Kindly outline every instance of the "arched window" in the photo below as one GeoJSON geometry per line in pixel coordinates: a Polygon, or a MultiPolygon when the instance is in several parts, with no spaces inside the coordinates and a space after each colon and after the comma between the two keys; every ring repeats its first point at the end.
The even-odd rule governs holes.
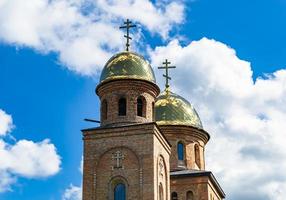
{"type": "Polygon", "coordinates": [[[184,159],[184,144],[182,142],[178,142],[177,147],[178,160],[181,161],[185,160],[184,159]]]}
{"type": "Polygon", "coordinates": [[[198,144],[195,144],[195,161],[198,167],[200,168],[201,167],[200,164],[200,155],[199,148],[198,144]]]}
{"type": "Polygon", "coordinates": [[[126,200],[126,188],[124,184],[122,183],[117,184],[114,188],[114,200],[126,200]]]}
{"type": "Polygon", "coordinates": [[[194,196],[192,191],[188,191],[186,195],[186,200],[194,200],[194,196]]]}
{"type": "Polygon", "coordinates": [[[176,192],[172,192],[171,196],[171,200],[178,200],[178,196],[176,192]]]}
{"type": "Polygon", "coordinates": [[[124,98],[120,98],[118,104],[118,115],[121,116],[125,116],[126,114],[126,99],[124,98]]]}
{"type": "Polygon", "coordinates": [[[107,102],[106,100],[103,100],[101,104],[101,115],[103,120],[106,120],[107,118],[107,110],[108,109],[107,105],[108,107],[107,102]]]}
{"type": "Polygon", "coordinates": [[[137,98],[137,116],[141,116],[142,118],[143,114],[143,108],[144,104],[143,106],[143,101],[142,97],[138,97],[140,98],[137,98]]]}

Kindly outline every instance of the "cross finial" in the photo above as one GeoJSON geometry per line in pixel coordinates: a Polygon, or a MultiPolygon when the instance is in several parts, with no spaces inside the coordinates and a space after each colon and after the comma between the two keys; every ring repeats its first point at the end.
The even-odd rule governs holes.
{"type": "Polygon", "coordinates": [[[118,28],[123,29],[121,28],[126,28],[126,35],[123,36],[126,38],[127,42],[126,43],[126,51],[129,51],[129,47],[130,45],[129,40],[133,40],[132,39],[129,35],[129,32],[130,28],[133,28],[137,26],[133,24],[132,23],[128,18],[124,23],[124,26],[121,26],[118,28]]]}
{"type": "Polygon", "coordinates": [[[169,75],[169,69],[174,68],[176,68],[176,66],[170,66],[168,65],[172,63],[167,60],[169,59],[165,59],[165,61],[161,64],[165,65],[161,67],[158,67],[158,69],[165,69],[165,74],[162,75],[166,78],[166,82],[165,85],[167,91],[169,88],[169,80],[171,80],[171,77],[169,75]]]}

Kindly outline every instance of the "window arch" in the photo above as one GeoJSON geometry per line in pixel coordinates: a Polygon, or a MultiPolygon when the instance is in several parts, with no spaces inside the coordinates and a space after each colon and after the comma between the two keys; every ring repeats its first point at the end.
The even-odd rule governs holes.
{"type": "Polygon", "coordinates": [[[103,100],[101,104],[101,118],[104,120],[108,119],[107,118],[107,112],[108,108],[107,101],[105,100],[103,100]]]}
{"type": "Polygon", "coordinates": [[[176,192],[172,192],[171,196],[171,200],[178,200],[178,196],[176,192]]]}
{"type": "Polygon", "coordinates": [[[192,191],[188,191],[186,194],[186,200],[194,200],[194,195],[192,191]]]}
{"type": "Polygon", "coordinates": [[[126,114],[126,98],[120,98],[118,102],[118,115],[121,116],[125,116],[126,114]]]}
{"type": "Polygon", "coordinates": [[[118,183],[114,188],[114,200],[126,200],[126,189],[125,184],[121,183],[118,183]]]}
{"type": "Polygon", "coordinates": [[[184,144],[182,142],[178,142],[177,147],[178,160],[181,161],[183,161],[185,156],[184,155],[184,144]]]}
{"type": "Polygon", "coordinates": [[[137,100],[137,116],[141,116],[142,118],[143,114],[143,108],[144,106],[143,97],[138,97],[137,100]]]}
{"type": "Polygon", "coordinates": [[[195,161],[198,167],[200,168],[201,167],[200,164],[200,156],[199,145],[197,144],[195,144],[195,161]]]}

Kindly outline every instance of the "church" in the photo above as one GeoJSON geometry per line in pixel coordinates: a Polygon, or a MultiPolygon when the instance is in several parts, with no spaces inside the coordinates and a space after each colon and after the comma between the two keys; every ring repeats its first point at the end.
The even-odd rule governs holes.
{"type": "Polygon", "coordinates": [[[161,68],[165,70],[166,85],[161,93],[152,68],[144,57],[134,52],[129,51],[130,40],[129,29],[135,26],[128,19],[121,28],[126,28],[128,33],[124,36],[127,38],[126,51],[118,53],[109,59],[102,70],[99,83],[95,91],[100,100],[100,126],[82,130],[84,143],[83,188],[83,200],[220,200],[225,198],[225,194],[212,172],[205,169],[205,147],[211,136],[204,130],[199,116],[194,107],[184,98],[172,92],[169,83],[169,69],[174,68],[166,58],[161,68]]]}

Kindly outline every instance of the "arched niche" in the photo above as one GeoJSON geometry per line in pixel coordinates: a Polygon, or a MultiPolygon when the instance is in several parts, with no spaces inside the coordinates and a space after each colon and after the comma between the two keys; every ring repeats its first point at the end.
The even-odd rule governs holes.
{"type": "Polygon", "coordinates": [[[108,199],[110,196],[110,187],[107,186],[111,184],[110,181],[114,179],[116,183],[116,177],[121,177],[120,181],[121,180],[125,180],[128,185],[126,192],[128,199],[138,199],[140,192],[140,176],[138,172],[140,171],[140,163],[138,157],[134,151],[127,147],[122,146],[116,147],[108,150],[100,155],[97,163],[95,167],[95,174],[94,178],[95,188],[95,194],[98,199],[108,199]]]}
{"type": "Polygon", "coordinates": [[[186,200],[194,200],[194,195],[192,191],[188,191],[186,194],[186,200]]]}
{"type": "Polygon", "coordinates": [[[167,169],[168,171],[164,157],[161,155],[159,155],[157,161],[157,184],[158,190],[157,188],[158,194],[158,199],[163,200],[167,200],[168,198],[168,184],[167,169]]]}

